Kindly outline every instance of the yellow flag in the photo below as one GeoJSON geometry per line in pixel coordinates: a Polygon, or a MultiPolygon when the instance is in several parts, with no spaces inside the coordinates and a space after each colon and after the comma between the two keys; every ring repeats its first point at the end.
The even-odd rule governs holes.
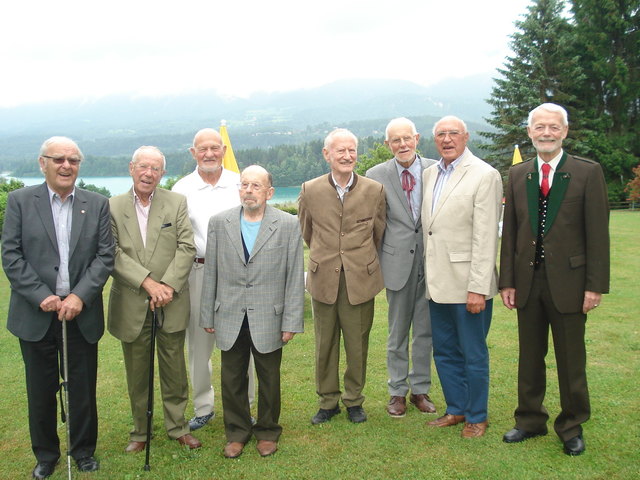
{"type": "Polygon", "coordinates": [[[519,150],[519,146],[517,145],[515,145],[513,156],[512,165],[515,165],[522,162],[522,158],[519,150]]]}
{"type": "Polygon", "coordinates": [[[222,138],[223,142],[226,146],[226,150],[225,154],[223,158],[223,168],[236,172],[240,172],[230,140],[227,130],[226,121],[222,119],[220,129],[220,134],[222,138]]]}

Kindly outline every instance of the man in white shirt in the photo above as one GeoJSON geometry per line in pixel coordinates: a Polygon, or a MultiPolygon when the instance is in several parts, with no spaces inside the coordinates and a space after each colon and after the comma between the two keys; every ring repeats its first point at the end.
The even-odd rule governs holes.
{"type": "MultiPolygon", "coordinates": [[[[199,326],[200,306],[204,268],[208,223],[211,216],[241,204],[238,192],[240,174],[223,168],[222,163],[226,148],[220,135],[215,129],[206,128],[197,132],[189,151],[197,163],[196,169],[175,184],[172,190],[187,196],[188,210],[193,229],[196,248],[196,255],[189,278],[190,289],[191,311],[187,335],[189,370],[193,390],[192,395],[194,405],[195,415],[189,422],[191,430],[196,430],[204,426],[214,415],[214,393],[211,381],[212,369],[210,360],[215,342],[215,336],[208,334],[199,326]]],[[[249,395],[252,402],[254,395],[253,375],[249,375],[249,395]]]]}

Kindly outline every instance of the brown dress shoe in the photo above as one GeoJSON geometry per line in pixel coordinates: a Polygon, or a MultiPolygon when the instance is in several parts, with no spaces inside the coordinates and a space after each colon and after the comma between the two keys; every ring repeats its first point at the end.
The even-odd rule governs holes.
{"type": "Polygon", "coordinates": [[[388,414],[392,417],[404,417],[406,413],[406,401],[405,397],[401,396],[391,396],[386,408],[388,414]]]}
{"type": "Polygon", "coordinates": [[[126,453],[136,453],[141,451],[145,449],[146,443],[145,441],[130,441],[125,450],[126,453]]]}
{"type": "Polygon", "coordinates": [[[461,436],[464,438],[471,438],[480,437],[484,435],[488,426],[488,421],[477,423],[466,423],[462,431],[461,436]]]}
{"type": "Polygon", "coordinates": [[[264,457],[274,454],[277,450],[277,441],[262,440],[258,440],[257,445],[257,449],[260,455],[264,457]]]}
{"type": "Polygon", "coordinates": [[[462,415],[457,415],[445,414],[437,419],[429,422],[426,424],[430,426],[441,427],[446,427],[455,425],[461,423],[465,421],[465,417],[462,415]]]}
{"type": "Polygon", "coordinates": [[[421,413],[425,413],[432,414],[436,413],[436,409],[435,406],[427,394],[410,394],[410,402],[417,407],[421,413]]]}
{"type": "Polygon", "coordinates": [[[190,434],[186,434],[176,439],[177,440],[179,444],[188,446],[191,449],[197,449],[201,447],[202,446],[200,441],[196,438],[190,434]]]}
{"type": "Polygon", "coordinates": [[[243,453],[244,443],[238,442],[228,442],[224,448],[224,457],[229,458],[237,458],[243,453]]]}

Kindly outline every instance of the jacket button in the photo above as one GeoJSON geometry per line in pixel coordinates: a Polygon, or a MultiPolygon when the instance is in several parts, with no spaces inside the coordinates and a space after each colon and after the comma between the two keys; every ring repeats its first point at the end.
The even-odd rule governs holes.
{"type": "Polygon", "coordinates": [[[428,234],[430,237],[432,235],[432,231],[429,231],[428,234]]]}
{"type": "Polygon", "coordinates": [[[412,250],[411,248],[410,253],[413,254],[414,252],[413,248],[412,250]]]}
{"type": "Polygon", "coordinates": [[[59,271],[59,267],[57,266],[55,266],[54,269],[55,271],[59,271]]]}
{"type": "Polygon", "coordinates": [[[536,245],[536,241],[534,240],[533,239],[531,243],[533,247],[534,246],[536,245]]]}
{"type": "Polygon", "coordinates": [[[335,272],[339,272],[341,270],[339,268],[335,268],[335,272]]]}
{"type": "Polygon", "coordinates": [[[246,308],[242,308],[241,311],[242,313],[246,313],[246,308]]]}
{"type": "Polygon", "coordinates": [[[415,229],[415,233],[419,233],[419,229],[415,229]]]}
{"type": "Polygon", "coordinates": [[[529,266],[532,267],[534,266],[534,262],[529,262],[529,266]]]}

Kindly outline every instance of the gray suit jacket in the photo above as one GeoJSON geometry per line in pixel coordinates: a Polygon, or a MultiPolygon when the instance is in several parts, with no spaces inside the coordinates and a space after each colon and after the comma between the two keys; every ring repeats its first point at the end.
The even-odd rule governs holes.
{"type": "MultiPolygon", "coordinates": [[[[385,285],[387,289],[398,291],[404,287],[411,271],[412,265],[415,261],[422,261],[424,255],[421,211],[416,222],[409,209],[406,195],[402,188],[396,165],[396,159],[392,159],[373,167],[366,172],[366,176],[381,183],[385,189],[387,207],[386,214],[386,226],[379,255],[385,285]]],[[[420,158],[418,155],[417,159],[421,164],[420,181],[425,168],[436,163],[435,160],[420,158]]],[[[424,187],[421,191],[424,198],[424,187]]]]}
{"type": "MultiPolygon", "coordinates": [[[[7,328],[16,336],[27,341],[40,341],[48,330],[52,317],[51,313],[40,310],[39,305],[47,297],[55,294],[56,280],[59,263],[59,254],[47,186],[43,184],[12,191],[8,196],[2,238],[2,260],[4,269],[11,286],[7,328]]],[[[72,226],[69,249],[69,272],[71,291],[83,301],[83,309],[76,318],[79,329],[87,342],[96,343],[104,332],[102,289],[114,265],[114,243],[111,232],[108,199],[102,195],[76,188],[72,212],[72,226]]]]}
{"type": "Polygon", "coordinates": [[[243,208],[238,206],[212,217],[209,222],[205,268],[202,294],[200,326],[215,329],[217,347],[226,352],[235,344],[246,312],[253,344],[260,353],[269,353],[282,347],[282,331],[303,332],[304,281],[302,240],[297,219],[293,216],[267,205],[254,247],[247,262],[245,258],[240,227],[240,216],[243,208]]]}

